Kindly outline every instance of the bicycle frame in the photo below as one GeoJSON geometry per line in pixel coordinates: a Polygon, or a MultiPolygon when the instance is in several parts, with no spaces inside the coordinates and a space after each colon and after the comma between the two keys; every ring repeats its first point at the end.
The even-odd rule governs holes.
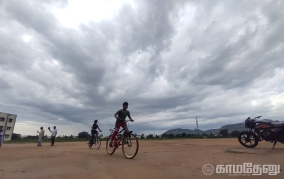
{"type": "MultiPolygon", "coordinates": [[[[139,144],[138,139],[136,136],[136,134],[132,134],[132,131],[129,130],[129,126],[130,125],[126,124],[125,128],[121,130],[117,129],[117,135],[115,136],[113,136],[116,128],[112,129],[110,129],[111,133],[108,138],[106,144],[106,149],[108,154],[111,155],[118,149],[121,144],[122,146],[122,152],[125,157],[129,159],[131,159],[135,157],[137,153],[139,148],[139,144]],[[133,146],[132,143],[135,142],[136,144],[134,150],[133,148],[128,148],[133,146]],[[127,151],[130,149],[130,155],[127,154],[127,151]],[[112,136],[114,139],[112,142],[112,136]],[[124,132],[123,133],[123,134],[120,133],[124,132]]],[[[126,123],[130,121],[132,120],[127,120],[125,121],[126,123]]]]}
{"type": "MultiPolygon", "coordinates": [[[[101,135],[100,136],[98,132],[95,134],[94,135],[93,141],[90,141],[91,142],[94,144],[98,139],[99,137],[100,139],[101,135]]],[[[91,140],[92,136],[90,136],[90,140],[91,140]]]]}
{"type": "MultiPolygon", "coordinates": [[[[116,142],[115,148],[117,149],[121,144],[122,146],[122,142],[124,138],[125,137],[132,133],[132,131],[129,131],[128,125],[127,123],[131,120],[126,120],[126,124],[127,124],[125,128],[126,129],[121,129],[117,134],[115,137],[115,144],[116,142]],[[125,135],[121,134],[124,130],[125,131],[125,135]]],[[[112,135],[115,130],[111,129],[110,128],[111,134],[112,135]]]]}

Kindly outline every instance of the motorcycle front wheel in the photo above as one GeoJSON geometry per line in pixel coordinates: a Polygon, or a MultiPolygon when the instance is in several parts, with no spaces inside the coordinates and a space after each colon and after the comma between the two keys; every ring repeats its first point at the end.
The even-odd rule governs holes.
{"type": "Polygon", "coordinates": [[[238,141],[241,142],[239,143],[245,147],[249,148],[253,148],[257,146],[258,144],[258,140],[257,136],[253,133],[246,131],[244,131],[240,133],[238,137],[238,141]]]}

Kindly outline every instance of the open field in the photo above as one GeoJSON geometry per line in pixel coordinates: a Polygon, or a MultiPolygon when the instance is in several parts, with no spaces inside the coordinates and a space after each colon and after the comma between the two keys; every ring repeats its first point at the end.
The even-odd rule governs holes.
{"type": "Polygon", "coordinates": [[[105,150],[105,142],[103,142],[99,150],[93,149],[89,149],[86,142],[77,142],[55,143],[55,146],[49,146],[49,143],[43,143],[43,147],[37,147],[36,143],[30,144],[6,144],[0,148],[0,179],[57,179],[86,179],[91,178],[110,179],[114,178],[137,179],[158,179],[187,178],[216,178],[220,179],[227,178],[261,178],[265,179],[274,178],[284,178],[284,171],[282,171],[276,176],[271,176],[264,174],[261,176],[230,176],[227,174],[214,174],[210,176],[203,175],[202,168],[204,164],[209,163],[214,165],[219,164],[242,164],[249,161],[253,164],[280,164],[281,170],[284,165],[284,145],[278,143],[275,149],[271,152],[272,143],[260,142],[256,149],[246,149],[240,145],[236,139],[187,139],[185,140],[140,140],[140,147],[137,156],[133,159],[126,159],[123,155],[120,147],[112,156],[107,154],[105,150]]]}

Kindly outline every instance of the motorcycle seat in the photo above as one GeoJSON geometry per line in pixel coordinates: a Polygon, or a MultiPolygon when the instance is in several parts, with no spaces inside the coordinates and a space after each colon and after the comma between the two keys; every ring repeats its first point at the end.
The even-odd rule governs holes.
{"type": "Polygon", "coordinates": [[[266,119],[262,119],[264,120],[259,120],[256,122],[261,123],[272,123],[273,121],[274,120],[266,119]]]}
{"type": "Polygon", "coordinates": [[[270,124],[274,127],[284,127],[284,122],[273,122],[270,124]]]}

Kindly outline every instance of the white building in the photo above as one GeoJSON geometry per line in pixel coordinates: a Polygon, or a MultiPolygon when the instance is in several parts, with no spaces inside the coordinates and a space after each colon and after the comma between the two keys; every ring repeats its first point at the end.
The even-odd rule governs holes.
{"type": "Polygon", "coordinates": [[[13,114],[11,114],[0,112],[0,130],[1,128],[4,132],[4,141],[11,141],[16,121],[16,119],[17,115],[13,114]]]}

